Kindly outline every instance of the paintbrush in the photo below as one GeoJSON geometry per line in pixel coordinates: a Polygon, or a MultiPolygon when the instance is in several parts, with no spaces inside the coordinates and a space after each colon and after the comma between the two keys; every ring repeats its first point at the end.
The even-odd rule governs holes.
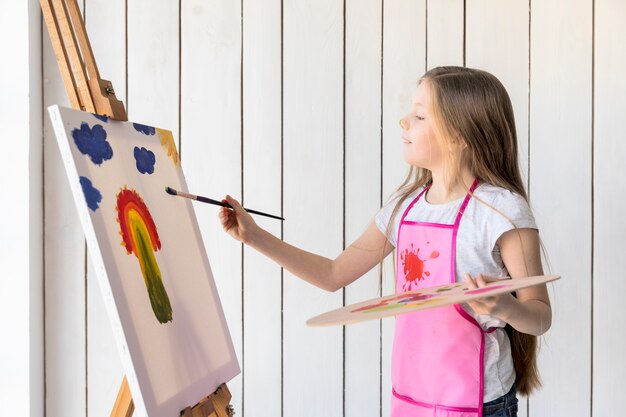
{"type": "MultiPolygon", "coordinates": [[[[168,194],[182,197],[206,203],[230,208],[232,209],[232,206],[228,203],[212,199],[205,197],[192,194],[176,190],[170,187],[166,187],[165,190],[168,194]]],[[[247,212],[272,218],[280,220],[285,220],[284,218],[254,210],[250,209],[244,208],[247,212]]]]}

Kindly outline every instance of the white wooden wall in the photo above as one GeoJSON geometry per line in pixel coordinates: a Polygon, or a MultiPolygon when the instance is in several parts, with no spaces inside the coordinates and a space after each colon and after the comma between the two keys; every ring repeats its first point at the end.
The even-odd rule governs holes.
{"type": "MultiPolygon", "coordinates": [[[[332,258],[359,235],[404,175],[397,120],[408,110],[416,79],[427,69],[444,64],[473,66],[491,71],[505,84],[514,104],[524,176],[553,270],[564,278],[550,288],[554,314],[553,327],[543,339],[540,366],[545,388],[521,405],[520,416],[616,416],[614,400],[626,391],[626,327],[620,309],[626,290],[624,244],[626,233],[626,144],[622,130],[626,100],[626,4],[621,0],[239,0],[81,0],[89,35],[103,77],[112,80],[118,97],[126,102],[130,119],[171,129],[177,137],[190,191],[217,197],[230,193],[252,208],[285,215],[284,224],[260,217],[259,224],[291,243],[332,258]]],[[[215,207],[198,205],[196,211],[243,373],[229,384],[238,417],[388,416],[393,320],[323,330],[306,328],[304,320],[318,313],[377,295],[378,270],[374,270],[346,289],[332,294],[313,288],[227,236],[219,229],[215,207]]],[[[47,114],[43,115],[43,188],[45,213],[45,263],[45,416],[108,416],[123,375],[47,114]]],[[[28,61],[31,77],[17,80],[43,95],[43,108],[20,110],[33,130],[48,104],[68,104],[48,38],[35,12],[1,24],[22,27],[26,21],[43,33],[43,40],[29,38],[30,48],[41,48],[42,69],[35,60],[28,61]],[[41,74],[40,90],[32,83],[41,74]]],[[[2,278],[2,287],[27,298],[33,290],[8,285],[7,276],[25,275],[23,261],[2,278]]],[[[31,174],[31,188],[41,177],[41,159],[17,162],[31,174]]],[[[385,292],[392,291],[390,263],[384,263],[385,292]]],[[[43,307],[36,297],[27,309],[31,315],[43,307]]],[[[2,164],[2,176],[15,175],[14,166],[2,164]]],[[[35,361],[31,381],[42,383],[35,361]]],[[[3,203],[3,218],[12,215],[3,203]]],[[[29,415],[42,416],[35,406],[29,415]]]]}
{"type": "Polygon", "coordinates": [[[23,415],[41,416],[44,412],[44,381],[43,248],[42,144],[41,137],[42,112],[41,105],[41,38],[39,5],[34,2],[6,2],[2,0],[0,16],[0,49],[2,56],[0,67],[0,124],[2,128],[2,151],[0,155],[0,286],[0,380],[0,415],[23,415]]]}

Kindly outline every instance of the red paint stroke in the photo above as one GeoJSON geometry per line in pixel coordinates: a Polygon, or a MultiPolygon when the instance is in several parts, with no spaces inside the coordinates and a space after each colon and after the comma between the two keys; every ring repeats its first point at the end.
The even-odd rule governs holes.
{"type": "Polygon", "coordinates": [[[132,238],[132,234],[129,227],[128,215],[131,210],[136,212],[142,219],[149,233],[153,250],[156,251],[160,249],[161,245],[156,226],[148,209],[143,200],[136,191],[123,188],[117,196],[117,201],[118,221],[120,224],[121,234],[123,239],[123,243],[126,248],[128,254],[135,253],[136,257],[138,253],[135,242],[132,238]]]}
{"type": "Polygon", "coordinates": [[[401,260],[403,267],[403,271],[405,275],[405,282],[402,289],[405,291],[411,290],[413,285],[431,275],[429,271],[425,271],[425,262],[431,259],[435,259],[439,257],[439,251],[432,251],[429,257],[425,259],[421,259],[419,256],[420,247],[413,251],[413,244],[411,244],[411,250],[405,248],[401,255],[401,260]]]}
{"type": "Polygon", "coordinates": [[[435,297],[439,296],[439,294],[425,294],[416,293],[412,294],[406,295],[404,297],[397,302],[399,303],[406,303],[425,300],[435,297]]]}
{"type": "Polygon", "coordinates": [[[469,295],[476,294],[480,294],[485,293],[496,290],[502,288],[510,287],[512,285],[508,284],[505,284],[501,285],[496,285],[488,287],[484,287],[466,291],[465,294],[471,294],[469,295]]]}

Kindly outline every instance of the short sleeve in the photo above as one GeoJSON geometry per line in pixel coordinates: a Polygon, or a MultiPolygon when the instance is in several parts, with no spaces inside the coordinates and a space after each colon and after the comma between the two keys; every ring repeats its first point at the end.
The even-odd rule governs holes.
{"type": "Polygon", "coordinates": [[[505,233],[516,228],[525,228],[538,229],[531,209],[527,201],[521,196],[504,189],[503,192],[494,200],[493,207],[498,210],[494,212],[489,227],[489,242],[491,248],[495,248],[498,239],[505,233]]]}
{"type": "Polygon", "coordinates": [[[379,211],[375,216],[374,222],[382,234],[387,236],[388,241],[396,248],[397,234],[399,222],[399,218],[402,214],[399,210],[394,219],[394,223],[388,232],[388,226],[395,207],[401,197],[397,191],[396,193],[392,195],[388,201],[379,211]]]}
{"type": "Polygon", "coordinates": [[[395,248],[396,244],[395,234],[387,230],[391,215],[395,206],[396,200],[392,200],[383,206],[375,216],[375,223],[378,228],[383,235],[387,235],[389,232],[389,236],[386,237],[395,248]]]}

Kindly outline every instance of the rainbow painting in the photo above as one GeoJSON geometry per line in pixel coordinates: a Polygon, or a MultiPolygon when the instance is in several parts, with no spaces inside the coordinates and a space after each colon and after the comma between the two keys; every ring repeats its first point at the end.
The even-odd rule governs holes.
{"type": "MultiPolygon", "coordinates": [[[[137,415],[156,417],[173,417],[190,404],[194,404],[240,373],[240,369],[194,209],[190,200],[166,194],[166,187],[187,191],[187,185],[177,148],[177,141],[171,131],[148,124],[118,121],[104,116],[53,106],[49,112],[77,210],[78,218],[82,225],[94,271],[111,325],[131,391],[137,415]]],[[[213,235],[207,232],[206,239],[214,239],[213,235]]]]}
{"type": "Polygon", "coordinates": [[[128,254],[133,254],[137,257],[144,280],[153,312],[160,323],[166,323],[172,321],[172,309],[168,295],[163,283],[160,270],[155,257],[155,252],[161,248],[161,244],[155,224],[150,213],[143,200],[136,191],[125,188],[118,193],[116,200],[117,220],[119,224],[124,246],[128,254]]]}

